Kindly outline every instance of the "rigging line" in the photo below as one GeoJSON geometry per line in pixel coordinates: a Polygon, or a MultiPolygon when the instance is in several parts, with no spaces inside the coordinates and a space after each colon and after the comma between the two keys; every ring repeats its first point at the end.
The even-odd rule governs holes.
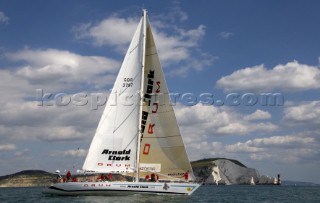
{"type": "Polygon", "coordinates": [[[157,53],[146,54],[146,56],[158,55],[157,54],[159,53],[155,52],[157,53]]]}
{"type": "Polygon", "coordinates": [[[134,140],[138,135],[139,134],[139,130],[136,134],[128,144],[125,148],[126,150],[127,148],[134,140]]]}
{"type": "Polygon", "coordinates": [[[130,54],[138,47],[140,43],[138,43],[130,52],[129,50],[129,54],[130,54]]]}
{"type": "Polygon", "coordinates": [[[173,136],[168,136],[154,137],[156,136],[152,137],[143,137],[146,138],[154,138],[152,139],[157,138],[164,138],[177,137],[181,137],[181,135],[171,135],[173,136]]]}
{"type": "MultiPolygon", "coordinates": [[[[133,141],[134,141],[137,136],[138,136],[139,132],[137,132],[137,133],[131,140],[124,149],[126,150],[133,141]]],[[[113,163],[117,160],[113,160],[112,163],[113,163]]]]}
{"type": "Polygon", "coordinates": [[[125,122],[127,120],[137,107],[139,105],[136,105],[132,110],[122,122],[115,128],[114,127],[113,133],[115,133],[125,122]]]}

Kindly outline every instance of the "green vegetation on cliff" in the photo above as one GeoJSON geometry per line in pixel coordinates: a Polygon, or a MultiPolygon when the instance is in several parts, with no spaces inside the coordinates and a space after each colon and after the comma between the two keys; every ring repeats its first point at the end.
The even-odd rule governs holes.
{"type": "Polygon", "coordinates": [[[57,176],[55,174],[49,173],[45,171],[39,170],[26,170],[14,174],[3,176],[0,177],[0,187],[22,187],[43,186],[48,186],[52,184],[54,180],[57,176]]]}

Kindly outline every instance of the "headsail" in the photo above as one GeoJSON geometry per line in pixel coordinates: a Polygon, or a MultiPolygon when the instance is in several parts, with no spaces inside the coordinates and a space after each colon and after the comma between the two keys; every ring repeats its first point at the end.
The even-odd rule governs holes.
{"type": "Polygon", "coordinates": [[[132,172],[136,166],[137,143],[139,131],[140,97],[142,73],[143,37],[143,18],[142,18],[132,40],[122,65],[107,103],[99,124],[92,142],[84,164],[83,169],[87,171],[102,172],[112,172],[117,173],[128,172],[132,172]]]}
{"type": "Polygon", "coordinates": [[[184,173],[189,172],[191,180],[193,176],[192,170],[177,123],[173,108],[170,101],[169,93],[162,69],[160,63],[151,28],[147,18],[146,19],[146,40],[145,63],[144,73],[143,102],[141,118],[141,129],[142,133],[140,147],[140,177],[143,177],[151,172],[156,172],[164,179],[184,179],[184,173]]]}

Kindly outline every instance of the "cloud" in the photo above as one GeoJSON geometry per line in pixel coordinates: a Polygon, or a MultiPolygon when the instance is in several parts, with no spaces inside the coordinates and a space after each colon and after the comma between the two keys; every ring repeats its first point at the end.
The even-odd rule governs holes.
{"type": "MultiPolygon", "coordinates": [[[[277,136],[267,136],[260,138],[256,138],[238,142],[227,144],[221,142],[211,141],[210,136],[197,136],[194,134],[186,139],[184,133],[184,140],[187,146],[188,151],[190,151],[189,155],[192,160],[196,160],[200,158],[219,157],[228,157],[234,159],[244,160],[248,158],[252,161],[270,161],[273,163],[282,163],[286,164],[291,163],[311,163],[318,162],[318,157],[320,154],[319,135],[319,131],[305,131],[300,133],[277,136]],[[192,137],[196,139],[193,142],[191,139],[192,137]]],[[[183,129],[182,125],[181,129],[183,129]]]]}
{"type": "Polygon", "coordinates": [[[17,67],[0,69],[0,89],[3,93],[0,102],[0,136],[2,140],[33,140],[48,141],[52,142],[57,141],[77,141],[90,139],[94,134],[94,129],[98,122],[102,112],[102,107],[97,110],[91,110],[92,101],[90,96],[94,93],[87,93],[88,104],[84,106],[74,105],[73,101],[67,106],[57,106],[54,99],[52,106],[47,106],[45,102],[43,106],[39,105],[37,89],[42,88],[44,93],[49,92],[55,94],[62,92],[65,96],[70,98],[73,95],[67,94],[80,89],[82,92],[84,84],[86,89],[96,91],[102,89],[102,86],[114,82],[115,72],[120,65],[116,61],[102,57],[92,56],[82,56],[71,52],[52,49],[40,50],[33,50],[28,49],[20,51],[6,54],[7,58],[15,63],[18,63],[17,67]]]}
{"type": "Polygon", "coordinates": [[[16,148],[15,144],[1,144],[0,147],[0,151],[6,151],[15,150],[16,148]]]}
{"type": "Polygon", "coordinates": [[[247,143],[243,143],[239,142],[235,144],[227,145],[226,147],[226,151],[228,152],[237,153],[241,153],[246,152],[244,153],[260,152],[265,151],[264,149],[248,145],[248,142],[252,142],[250,141],[245,142],[247,143]]]}
{"type": "MultiPolygon", "coordinates": [[[[227,136],[232,137],[229,139],[236,140],[244,136],[249,136],[258,134],[263,135],[279,130],[280,127],[270,122],[260,122],[259,120],[261,116],[251,120],[242,119],[248,115],[237,112],[236,109],[227,107],[218,107],[199,104],[192,106],[184,106],[178,103],[174,108],[174,109],[184,142],[186,144],[191,160],[195,160],[200,158],[217,157],[226,157],[235,158],[235,154],[230,151],[226,151],[225,146],[222,142],[217,142],[217,138],[219,139],[223,136],[227,136]]],[[[266,118],[267,113],[262,113],[264,118],[266,118]]]]}
{"type": "Polygon", "coordinates": [[[307,126],[313,125],[320,126],[320,101],[311,101],[309,102],[305,102],[298,104],[293,104],[289,106],[286,106],[284,110],[284,114],[283,119],[289,124],[294,125],[299,124],[303,124],[307,126]]]}
{"type": "Polygon", "coordinates": [[[9,17],[7,17],[1,10],[0,13],[0,23],[8,24],[9,22],[9,17]]]}
{"type": "Polygon", "coordinates": [[[93,137],[97,124],[102,113],[103,108],[99,108],[98,110],[90,110],[90,108],[86,106],[77,106],[71,105],[59,107],[55,105],[51,106],[41,106],[37,105],[37,102],[18,101],[1,106],[0,110],[0,129],[0,138],[4,140],[37,140],[49,142],[66,141],[71,141],[76,142],[90,139],[93,137]]]}
{"type": "Polygon", "coordinates": [[[103,57],[97,56],[83,56],[67,51],[54,49],[36,50],[26,49],[18,52],[4,54],[9,60],[19,62],[25,62],[25,64],[18,68],[14,74],[19,77],[28,81],[29,83],[36,84],[47,85],[45,84],[55,85],[63,83],[64,87],[75,86],[79,84],[83,84],[95,86],[101,84],[102,78],[104,79],[104,84],[112,82],[108,78],[108,74],[111,74],[113,79],[116,71],[121,66],[117,61],[103,57]]]}
{"type": "Polygon", "coordinates": [[[77,149],[75,150],[71,150],[59,151],[51,154],[51,156],[55,156],[59,157],[64,156],[79,157],[85,157],[87,154],[87,150],[83,149],[77,149]]]}
{"type": "Polygon", "coordinates": [[[302,134],[291,135],[281,136],[274,136],[263,138],[258,138],[244,142],[239,142],[234,144],[226,145],[225,149],[227,153],[248,153],[251,159],[259,161],[265,160],[269,160],[278,161],[284,163],[294,162],[298,162],[307,161],[303,159],[309,159],[314,160],[320,154],[319,145],[317,141],[314,137],[303,136],[303,132],[302,134]],[[278,155],[281,154],[281,156],[278,155]]]}
{"type": "Polygon", "coordinates": [[[183,130],[188,134],[195,136],[205,135],[210,136],[233,135],[247,135],[254,132],[270,132],[278,130],[278,126],[269,122],[250,122],[250,118],[249,120],[241,119],[246,116],[237,112],[232,108],[211,106],[199,104],[192,106],[183,106],[179,105],[175,107],[177,117],[180,125],[183,130]]]}
{"type": "Polygon", "coordinates": [[[217,87],[224,89],[226,91],[269,91],[273,90],[290,91],[302,91],[307,90],[320,89],[320,71],[317,67],[304,64],[301,64],[296,61],[292,61],[284,65],[277,65],[272,69],[268,69],[262,65],[241,69],[234,72],[230,75],[222,77],[217,82],[217,87]]]}
{"type": "Polygon", "coordinates": [[[244,116],[244,119],[247,120],[258,120],[269,119],[271,118],[271,114],[269,112],[263,111],[259,109],[258,108],[255,112],[249,115],[244,116]]]}
{"type": "Polygon", "coordinates": [[[167,12],[163,14],[160,14],[154,17],[157,19],[162,19],[160,20],[168,22],[172,23],[170,24],[179,22],[180,23],[184,21],[188,20],[188,14],[181,9],[180,2],[176,1],[173,1],[171,6],[169,8],[167,12]]]}
{"type": "Polygon", "coordinates": [[[26,154],[30,152],[30,149],[26,149],[28,148],[24,149],[21,151],[17,151],[14,155],[17,157],[26,157],[26,154]]]}
{"type": "Polygon", "coordinates": [[[188,153],[190,161],[191,160],[197,160],[203,158],[222,157],[226,157],[227,155],[227,153],[225,153],[224,146],[221,142],[217,142],[199,141],[193,141],[195,142],[188,143],[187,146],[188,151],[190,151],[190,153],[188,153]]]}
{"type": "MultiPolygon", "coordinates": [[[[174,65],[175,69],[170,71],[170,75],[181,76],[186,76],[189,71],[192,70],[200,71],[207,67],[211,66],[216,57],[199,49],[198,45],[205,35],[205,26],[200,24],[195,29],[185,29],[180,25],[182,21],[187,21],[187,15],[178,7],[174,9],[180,11],[174,14],[176,15],[163,15],[155,16],[155,20],[152,23],[152,29],[160,59],[164,67],[174,65]],[[178,19],[179,23],[176,22],[173,18],[178,19]]],[[[138,24],[139,19],[130,17],[120,17],[115,14],[96,23],[89,22],[74,26],[72,29],[76,39],[88,41],[96,46],[109,46],[115,48],[116,51],[124,52],[127,48],[130,41],[138,24]]]]}
{"type": "Polygon", "coordinates": [[[112,16],[108,18],[101,21],[96,24],[91,23],[84,23],[73,27],[72,30],[75,35],[76,39],[87,39],[93,42],[94,45],[99,46],[107,45],[118,46],[122,46],[127,45],[130,41],[136,28],[138,24],[138,19],[132,18],[120,18],[112,16]]]}
{"type": "Polygon", "coordinates": [[[224,31],[219,33],[220,37],[221,37],[225,39],[228,39],[234,34],[231,32],[224,31]]]}

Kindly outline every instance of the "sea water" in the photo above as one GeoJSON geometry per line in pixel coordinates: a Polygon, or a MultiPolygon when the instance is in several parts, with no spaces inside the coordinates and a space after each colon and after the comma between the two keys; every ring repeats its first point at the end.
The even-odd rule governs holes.
{"type": "Polygon", "coordinates": [[[32,203],[51,202],[67,202],[94,203],[107,202],[118,203],[152,202],[163,202],[167,203],[174,202],[179,202],[183,203],[188,202],[192,203],[201,202],[244,202],[248,203],[253,202],[268,202],[272,203],[279,202],[286,202],[290,203],[295,202],[320,202],[320,186],[260,186],[238,185],[234,185],[230,186],[202,186],[190,196],[170,195],[157,195],[135,194],[124,196],[55,196],[42,194],[43,188],[0,188],[0,203],[11,202],[28,202],[32,203]]]}

